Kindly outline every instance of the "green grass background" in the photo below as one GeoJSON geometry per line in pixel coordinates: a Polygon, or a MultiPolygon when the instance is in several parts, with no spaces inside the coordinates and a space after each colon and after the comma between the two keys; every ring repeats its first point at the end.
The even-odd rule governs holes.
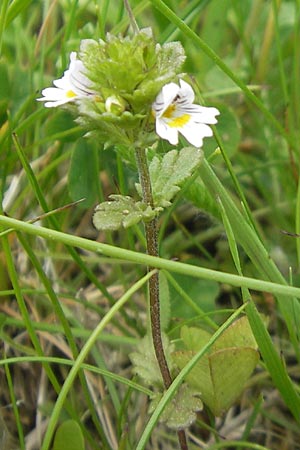
{"type": "MultiPolygon", "coordinates": [[[[206,158],[193,182],[186,184],[172,206],[162,216],[160,222],[160,258],[152,259],[146,255],[142,228],[136,227],[125,232],[98,234],[90,222],[94,206],[113,192],[131,193],[137,176],[132,166],[124,162],[124,153],[102,148],[95,142],[84,139],[82,131],[65,110],[48,110],[35,101],[42,89],[61,76],[68,64],[69,52],[78,50],[82,38],[104,39],[106,32],[126,34],[130,25],[122,1],[56,1],[2,0],[0,10],[0,195],[2,206],[0,221],[1,388],[0,439],[4,449],[29,448],[29,432],[45,429],[45,435],[35,439],[41,450],[50,450],[57,424],[71,418],[80,425],[86,449],[156,449],[162,441],[165,450],[176,448],[176,437],[157,424],[161,412],[202,352],[181,372],[148,421],[146,398],[148,391],[138,379],[133,379],[128,356],[146,329],[146,264],[165,270],[170,286],[163,295],[166,305],[170,304],[170,337],[177,338],[179,324],[190,323],[214,327],[216,338],[241,310],[246,311],[263,360],[238,406],[250,410],[238,437],[220,436],[220,423],[200,416],[189,448],[198,448],[204,440],[208,449],[235,448],[298,448],[300,411],[299,382],[300,279],[299,274],[300,239],[282,232],[300,233],[299,147],[300,137],[300,0],[234,0],[130,1],[139,27],[151,27],[158,43],[180,39],[188,56],[183,70],[190,75],[199,101],[219,108],[221,112],[214,139],[206,139],[203,150],[206,158]],[[83,197],[85,201],[66,209],[54,210],[83,197]],[[268,316],[268,333],[258,311],[268,316]],[[38,224],[29,222],[50,211],[38,224]],[[256,425],[266,430],[257,435],[256,425]]],[[[162,314],[167,316],[169,308],[162,306],[162,314]]],[[[170,148],[162,142],[161,151],[170,148]]]]}

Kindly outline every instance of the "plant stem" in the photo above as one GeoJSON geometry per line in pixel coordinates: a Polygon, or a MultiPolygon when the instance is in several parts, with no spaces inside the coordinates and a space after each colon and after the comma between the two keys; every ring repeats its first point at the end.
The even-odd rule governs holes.
{"type": "MultiPolygon", "coordinates": [[[[150,315],[152,338],[155,352],[163,380],[166,390],[171,385],[172,380],[164,352],[161,333],[160,314],[159,283],[159,277],[158,272],[155,272],[149,280],[150,315]]],[[[138,148],[136,151],[136,159],[138,167],[140,182],[142,190],[143,201],[152,207],[154,206],[153,201],[152,190],[146,154],[145,150],[138,148]]],[[[156,217],[152,220],[145,223],[145,231],[148,254],[152,256],[158,256],[158,242],[157,221],[156,217]]],[[[148,271],[153,270],[149,266],[148,271]]]]}
{"type": "MultiPolygon", "coordinates": [[[[167,362],[163,346],[161,330],[160,313],[159,280],[159,276],[158,272],[155,272],[148,281],[149,291],[151,331],[153,343],[156,357],[160,370],[165,388],[168,389],[172,383],[172,377],[167,362]]],[[[136,148],[135,153],[138,169],[143,199],[144,202],[152,207],[154,207],[150,177],[145,149],[136,148]]],[[[150,221],[145,223],[145,231],[147,247],[147,251],[149,255],[159,257],[158,244],[158,231],[157,218],[155,218],[150,221]]],[[[188,450],[186,438],[184,430],[178,430],[177,434],[181,450],[188,450]]],[[[148,266],[148,271],[152,271],[152,268],[148,266]]]]}

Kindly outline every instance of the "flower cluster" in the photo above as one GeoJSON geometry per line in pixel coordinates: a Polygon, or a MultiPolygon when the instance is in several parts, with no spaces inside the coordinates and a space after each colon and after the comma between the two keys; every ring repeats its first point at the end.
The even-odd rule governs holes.
{"type": "Polygon", "coordinates": [[[203,138],[212,135],[211,125],[217,122],[216,117],[220,112],[215,108],[208,108],[194,104],[194,92],[190,85],[183,80],[179,80],[180,86],[172,81],[178,77],[185,57],[181,43],[173,42],[161,46],[155,43],[150,30],[141,30],[134,38],[117,37],[107,34],[107,41],[83,40],[80,47],[79,58],[75,52],[71,53],[69,67],[60,79],[54,80],[54,86],[42,90],[43,97],[37,100],[45,102],[46,107],[54,107],[73,103],[77,109],[77,121],[91,134],[97,133],[98,139],[107,144],[123,144],[131,146],[142,141],[146,145],[151,143],[151,111],[156,121],[156,132],[162,139],[166,139],[173,145],[178,144],[178,133],[181,133],[193,146],[202,147],[203,138]]]}

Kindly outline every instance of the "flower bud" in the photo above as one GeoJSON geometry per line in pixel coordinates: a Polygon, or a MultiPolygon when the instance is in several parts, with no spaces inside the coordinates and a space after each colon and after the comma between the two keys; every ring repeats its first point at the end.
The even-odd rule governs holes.
{"type": "Polygon", "coordinates": [[[120,96],[112,95],[107,98],[105,102],[105,107],[107,112],[114,114],[118,116],[122,114],[125,111],[126,107],[126,102],[120,96]]]}

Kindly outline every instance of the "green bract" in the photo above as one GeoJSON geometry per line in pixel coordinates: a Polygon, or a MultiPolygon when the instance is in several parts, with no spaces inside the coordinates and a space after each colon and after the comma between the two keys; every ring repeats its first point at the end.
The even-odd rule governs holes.
{"type": "Polygon", "coordinates": [[[185,58],[183,47],[179,42],[168,43],[161,46],[155,42],[150,29],[144,29],[132,37],[124,37],[107,34],[106,41],[82,40],[79,57],[85,67],[87,77],[91,80],[93,89],[98,95],[92,99],[88,98],[78,101],[79,111],[78,122],[92,133],[98,131],[97,135],[103,142],[117,144],[132,144],[141,140],[141,133],[151,117],[151,106],[157,95],[163,86],[176,78],[180,71],[185,58]]]}

